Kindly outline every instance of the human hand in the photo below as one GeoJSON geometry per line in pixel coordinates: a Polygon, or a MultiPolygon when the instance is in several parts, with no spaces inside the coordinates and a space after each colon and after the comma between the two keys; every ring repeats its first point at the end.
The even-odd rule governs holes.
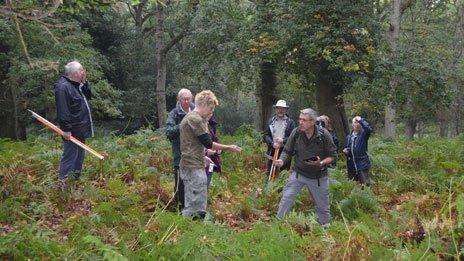
{"type": "Polygon", "coordinates": [[[279,159],[274,161],[274,165],[280,168],[281,167],[282,167],[284,163],[282,159],[279,159]]]}
{"type": "Polygon", "coordinates": [[[348,154],[349,152],[347,148],[344,148],[343,151],[343,153],[348,154]]]}
{"type": "Polygon", "coordinates": [[[204,160],[205,166],[207,166],[212,163],[214,164],[214,163],[208,156],[204,156],[204,160]]]}
{"type": "Polygon", "coordinates": [[[208,156],[212,156],[217,152],[215,150],[207,149],[206,154],[208,156]]]}
{"type": "Polygon", "coordinates": [[[63,138],[66,140],[70,140],[71,136],[71,132],[63,132],[63,138]]]}
{"type": "Polygon", "coordinates": [[[360,120],[361,122],[361,116],[356,116],[355,119],[355,121],[359,122],[360,120]]]}
{"type": "Polygon", "coordinates": [[[228,147],[230,151],[237,153],[241,152],[242,149],[240,149],[242,148],[236,145],[229,145],[229,147],[228,147]]]}
{"type": "Polygon", "coordinates": [[[281,145],[277,142],[274,142],[273,145],[274,150],[275,149],[279,149],[281,145]]]}

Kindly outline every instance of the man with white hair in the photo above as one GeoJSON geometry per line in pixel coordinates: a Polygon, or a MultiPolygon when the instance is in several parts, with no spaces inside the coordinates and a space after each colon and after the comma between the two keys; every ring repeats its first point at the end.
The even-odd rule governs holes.
{"type": "Polygon", "coordinates": [[[179,165],[181,157],[180,144],[180,136],[179,127],[180,123],[187,113],[194,109],[194,105],[192,102],[193,97],[191,91],[183,87],[178,93],[176,107],[170,111],[167,119],[166,126],[166,135],[171,142],[172,148],[173,161],[174,175],[174,196],[176,207],[181,211],[184,206],[184,185],[182,179],[180,179],[179,170],[179,165]]]}
{"type": "Polygon", "coordinates": [[[66,181],[69,175],[73,174],[74,178],[78,179],[81,172],[85,154],[84,150],[69,140],[71,136],[85,143],[85,139],[93,136],[93,127],[90,107],[88,100],[91,99],[91,92],[89,84],[86,80],[86,71],[78,61],[72,61],[65,65],[65,72],[54,85],[54,89],[57,115],[57,121],[60,127],[64,131],[63,140],[63,154],[60,163],[59,174],[58,178],[57,189],[62,190],[66,189],[66,181]]]}

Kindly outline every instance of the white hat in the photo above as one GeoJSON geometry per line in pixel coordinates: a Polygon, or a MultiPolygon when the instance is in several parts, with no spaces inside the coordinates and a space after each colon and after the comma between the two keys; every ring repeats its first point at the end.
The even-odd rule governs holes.
{"type": "Polygon", "coordinates": [[[287,106],[287,104],[285,100],[278,100],[276,104],[272,106],[274,107],[278,107],[289,108],[289,106],[287,106]]]}

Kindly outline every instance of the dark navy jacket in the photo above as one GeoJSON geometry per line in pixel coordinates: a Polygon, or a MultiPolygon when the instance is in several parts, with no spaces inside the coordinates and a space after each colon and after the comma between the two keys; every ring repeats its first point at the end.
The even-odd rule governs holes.
{"type": "MultiPolygon", "coordinates": [[[[175,108],[171,110],[168,116],[166,126],[166,137],[170,140],[172,145],[173,161],[174,166],[177,167],[179,166],[181,156],[180,145],[180,136],[179,125],[182,120],[186,114],[182,109],[178,101],[175,108]]],[[[190,109],[192,110],[194,109],[194,105],[190,103],[190,109]]]]}
{"type": "Polygon", "coordinates": [[[67,132],[71,132],[74,137],[80,140],[84,140],[87,138],[92,136],[93,130],[90,108],[88,102],[86,103],[84,96],[89,100],[91,99],[91,93],[90,88],[87,82],[81,87],[82,93],[79,90],[80,83],[71,80],[64,76],[61,76],[59,80],[55,83],[54,87],[57,116],[56,120],[63,131],[67,132]]]}
{"type": "Polygon", "coordinates": [[[347,158],[347,166],[349,170],[354,171],[365,170],[369,169],[371,165],[369,157],[367,153],[368,149],[368,140],[372,131],[372,129],[369,124],[366,120],[362,118],[359,122],[362,127],[362,129],[355,138],[352,131],[346,138],[345,143],[345,147],[348,151],[347,158]]]}

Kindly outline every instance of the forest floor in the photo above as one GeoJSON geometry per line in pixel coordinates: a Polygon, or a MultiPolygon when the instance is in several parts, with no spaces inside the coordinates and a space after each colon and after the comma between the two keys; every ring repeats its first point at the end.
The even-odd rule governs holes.
{"type": "Polygon", "coordinates": [[[87,154],[83,174],[79,180],[72,182],[66,192],[58,192],[55,188],[59,160],[62,152],[60,139],[44,130],[23,142],[0,140],[0,258],[5,259],[86,259],[99,260],[176,259],[316,259],[385,260],[460,259],[464,250],[464,136],[454,139],[423,138],[411,142],[400,140],[392,143],[376,137],[371,138],[369,150],[373,166],[371,170],[373,185],[365,189],[346,178],[345,159],[341,156],[336,167],[330,170],[330,182],[332,223],[329,228],[323,229],[316,221],[312,200],[306,188],[298,197],[292,213],[279,222],[274,216],[289,172],[283,171],[275,182],[266,182],[264,147],[259,134],[247,127],[242,127],[232,136],[223,135],[221,142],[239,144],[243,149],[241,154],[223,153],[223,173],[214,174],[208,197],[208,210],[212,217],[205,221],[194,221],[184,218],[175,211],[172,202],[173,181],[170,143],[159,133],[146,129],[125,137],[111,136],[89,140],[90,146],[108,156],[103,162],[87,154]]]}

